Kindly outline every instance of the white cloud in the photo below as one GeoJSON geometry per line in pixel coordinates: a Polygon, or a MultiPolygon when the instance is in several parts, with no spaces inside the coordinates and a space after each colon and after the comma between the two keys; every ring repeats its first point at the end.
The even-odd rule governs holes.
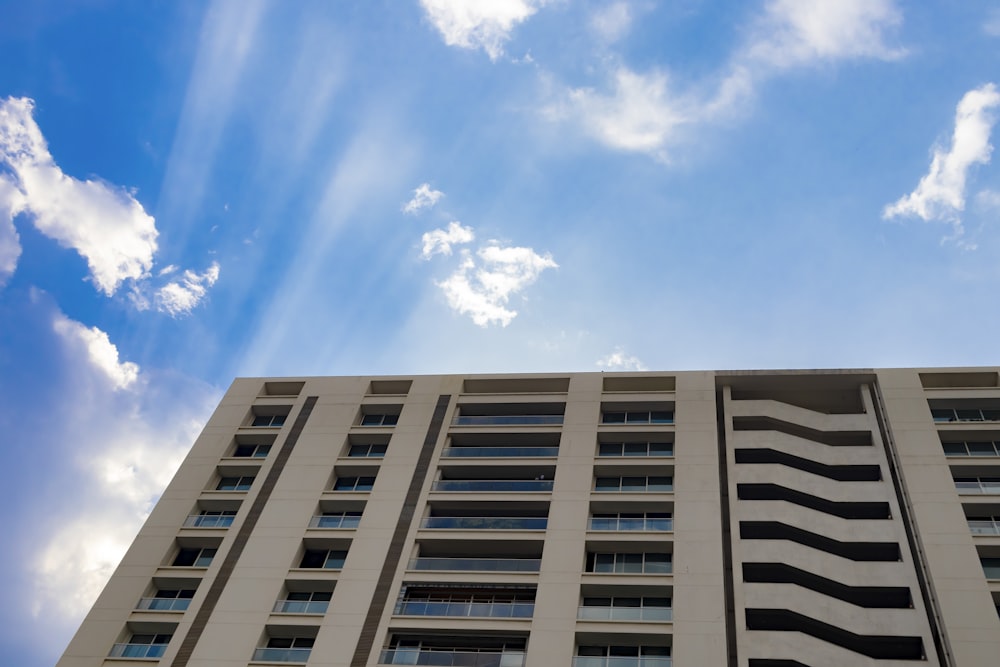
{"type": "Polygon", "coordinates": [[[138,280],[148,276],[157,247],[155,222],[129,191],[98,180],[80,181],[63,173],[49,153],[46,142],[32,116],[34,102],[27,98],[8,98],[0,102],[0,161],[7,165],[22,198],[16,213],[28,213],[39,231],[67,247],[75,249],[88,263],[92,279],[99,290],[111,296],[126,279],[138,280]]]}
{"type": "Polygon", "coordinates": [[[21,194],[13,183],[2,174],[0,174],[0,288],[4,285],[6,281],[15,271],[21,252],[20,239],[13,223],[14,216],[23,206],[21,194]]]}
{"type": "Polygon", "coordinates": [[[572,89],[567,94],[567,107],[548,109],[551,115],[574,117],[593,138],[614,149],[651,153],[660,158],[665,158],[665,146],[679,126],[688,120],[688,114],[681,108],[686,104],[668,92],[666,74],[656,71],[646,74],[639,74],[620,66],[614,74],[613,90],[612,94],[602,94],[590,88],[572,89]]]}
{"type": "Polygon", "coordinates": [[[132,362],[119,362],[119,352],[106,333],[97,327],[87,327],[79,322],[70,319],[60,314],[53,319],[53,328],[63,339],[68,346],[79,352],[83,352],[93,368],[99,371],[110,383],[115,391],[127,389],[136,383],[139,375],[139,366],[132,362]]]}
{"type": "Polygon", "coordinates": [[[540,255],[530,248],[522,247],[502,247],[495,241],[477,251],[475,258],[466,251],[462,264],[450,277],[436,284],[442,289],[449,304],[454,310],[470,316],[474,323],[482,327],[495,323],[505,327],[517,316],[517,312],[506,307],[510,297],[536,281],[543,270],[558,267],[550,254],[540,255]]]}
{"type": "Polygon", "coordinates": [[[988,35],[994,37],[1000,37],[1000,9],[993,9],[988,14],[982,27],[984,32],[988,35]]]}
{"type": "Polygon", "coordinates": [[[433,190],[428,183],[423,183],[413,191],[414,195],[410,201],[405,204],[402,208],[403,213],[410,214],[414,214],[422,209],[434,206],[440,198],[444,196],[443,192],[437,190],[433,190]]]}
{"type": "Polygon", "coordinates": [[[205,297],[208,288],[215,284],[219,277],[220,269],[218,262],[213,262],[203,273],[199,274],[189,270],[185,270],[177,281],[170,282],[156,291],[154,299],[158,310],[174,316],[189,314],[201,301],[205,297]]]}
{"type": "Polygon", "coordinates": [[[510,34],[516,25],[528,19],[544,4],[544,0],[421,0],[421,4],[428,18],[439,32],[447,45],[470,49],[482,48],[494,62],[503,54],[503,44],[510,39],[510,34]]]}
{"type": "Polygon", "coordinates": [[[886,45],[886,32],[901,25],[903,15],[891,0],[772,0],[768,5],[746,53],[749,58],[775,67],[788,67],[816,61],[866,57],[890,60],[902,57],[906,51],[886,45]]]}
{"type": "Polygon", "coordinates": [[[452,221],[446,229],[438,229],[422,234],[422,241],[423,245],[422,254],[423,259],[429,259],[435,254],[451,255],[452,251],[452,244],[465,244],[473,241],[475,237],[472,227],[463,227],[458,221],[452,221]]]}
{"type": "Polygon", "coordinates": [[[596,365],[601,368],[608,370],[643,371],[647,370],[646,366],[638,357],[627,354],[623,348],[619,346],[611,353],[597,361],[596,365]]]}
{"type": "Polygon", "coordinates": [[[997,117],[994,111],[1000,104],[1000,94],[994,84],[990,83],[966,93],[957,106],[954,129],[950,148],[935,147],[929,172],[920,181],[915,190],[884,209],[883,217],[887,219],[899,216],[916,216],[926,221],[935,220],[951,222],[956,228],[956,233],[962,234],[960,214],[964,209],[967,176],[972,165],[989,163],[991,154],[990,134],[997,117]]]}
{"type": "Polygon", "coordinates": [[[591,28],[601,40],[607,43],[614,43],[626,35],[631,26],[633,17],[630,6],[627,2],[618,1],[601,8],[592,14],[590,21],[591,28]]]}

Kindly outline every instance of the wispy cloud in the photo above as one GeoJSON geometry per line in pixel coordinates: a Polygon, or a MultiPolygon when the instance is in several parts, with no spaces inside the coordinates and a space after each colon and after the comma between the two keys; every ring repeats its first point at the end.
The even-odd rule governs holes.
{"type": "Polygon", "coordinates": [[[531,17],[546,0],[420,0],[429,20],[439,32],[447,45],[468,49],[483,49],[494,62],[504,54],[503,44],[508,41],[515,26],[531,17]]]}
{"type": "Polygon", "coordinates": [[[994,8],[988,12],[982,27],[984,33],[993,37],[1000,37],[1000,8],[994,8]]]}
{"type": "Polygon", "coordinates": [[[609,44],[618,41],[628,33],[633,20],[632,6],[628,2],[616,1],[600,8],[593,13],[590,18],[590,28],[598,37],[602,41],[609,44]]]}
{"type": "Polygon", "coordinates": [[[135,384],[139,376],[139,366],[133,362],[119,361],[119,352],[106,333],[97,327],[87,327],[79,322],[70,319],[60,314],[53,319],[53,328],[62,338],[67,346],[75,350],[109,381],[112,388],[117,391],[127,389],[135,384]]]}
{"type": "Polygon", "coordinates": [[[473,254],[466,251],[460,266],[450,277],[436,284],[442,289],[449,304],[456,311],[469,315],[475,324],[486,328],[491,322],[507,327],[517,315],[517,311],[506,308],[511,297],[536,281],[543,270],[559,267],[548,252],[542,255],[527,247],[504,247],[495,241],[473,254]]]}
{"type": "Polygon", "coordinates": [[[474,230],[470,227],[464,227],[457,221],[452,221],[446,229],[436,229],[422,235],[422,258],[429,259],[436,254],[452,255],[452,245],[470,243],[475,239],[474,230]]]}
{"type": "Polygon", "coordinates": [[[992,82],[965,93],[957,107],[954,128],[950,148],[935,147],[929,171],[920,181],[915,190],[884,208],[883,218],[915,216],[927,221],[939,221],[948,222],[955,226],[956,234],[962,234],[961,214],[964,209],[968,174],[973,165],[989,163],[992,151],[990,136],[996,117],[995,111],[1000,105],[1000,93],[992,82]]]}
{"type": "MultiPolygon", "coordinates": [[[[33,101],[27,98],[8,98],[0,103],[0,162],[6,165],[20,194],[14,213],[27,213],[39,231],[66,247],[75,249],[87,262],[92,279],[99,290],[110,297],[126,279],[138,280],[148,276],[157,247],[157,233],[154,220],[128,190],[97,180],[81,181],[63,173],[50,154],[45,140],[33,117],[33,101]]],[[[11,200],[9,196],[4,198],[9,206],[11,200]]]]}
{"type": "Polygon", "coordinates": [[[611,370],[640,371],[644,371],[648,369],[643,362],[637,357],[633,355],[629,355],[622,347],[618,346],[611,353],[597,361],[596,365],[602,369],[611,370]]]}
{"type": "Polygon", "coordinates": [[[156,291],[154,301],[158,310],[174,317],[189,314],[205,297],[208,289],[215,284],[219,276],[220,270],[218,262],[214,262],[201,274],[186,269],[180,276],[179,280],[171,281],[156,291]]]}
{"type": "Polygon", "coordinates": [[[410,214],[414,214],[425,208],[433,207],[444,195],[443,191],[433,190],[428,183],[424,183],[413,190],[413,196],[402,208],[403,213],[410,214]]]}
{"type": "Polygon", "coordinates": [[[18,261],[22,251],[19,236],[14,226],[13,221],[17,211],[23,208],[22,196],[16,185],[0,173],[0,287],[3,287],[6,282],[16,269],[18,261]]]}

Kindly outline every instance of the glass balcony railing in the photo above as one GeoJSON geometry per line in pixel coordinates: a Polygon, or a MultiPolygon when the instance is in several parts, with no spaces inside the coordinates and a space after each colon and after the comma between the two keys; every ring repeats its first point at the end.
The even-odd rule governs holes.
{"type": "Polygon", "coordinates": [[[534,607],[534,602],[450,602],[423,600],[405,600],[398,603],[395,611],[396,615],[417,616],[483,617],[502,618],[531,618],[534,607]]]}
{"type": "Polygon", "coordinates": [[[973,520],[968,520],[968,525],[971,533],[975,535],[1000,535],[1000,521],[988,520],[973,520]]]}
{"type": "Polygon", "coordinates": [[[517,426],[522,425],[562,425],[564,416],[560,415],[532,414],[534,415],[460,415],[455,417],[452,424],[456,426],[505,425],[517,426]]]}
{"type": "Polygon", "coordinates": [[[235,517],[234,515],[189,515],[184,522],[184,527],[215,528],[227,528],[231,526],[235,517]]]}
{"type": "Polygon", "coordinates": [[[978,480],[980,481],[955,481],[956,490],[961,494],[1000,494],[1000,480],[994,481],[978,480]]]}
{"type": "Polygon", "coordinates": [[[578,610],[578,619],[585,620],[628,621],[643,621],[666,622],[672,621],[672,607],[638,607],[604,606],[581,606],[578,610]]]}
{"type": "Polygon", "coordinates": [[[304,600],[279,600],[274,604],[273,613],[321,614],[325,614],[328,609],[329,601],[323,600],[306,601],[304,600]]]}
{"type": "Polygon", "coordinates": [[[253,660],[257,661],[284,662],[295,663],[307,663],[311,653],[311,648],[259,648],[254,651],[253,660]]]}
{"type": "Polygon", "coordinates": [[[161,658],[167,648],[167,644],[140,644],[120,643],[113,646],[110,657],[117,658],[161,658]]]}
{"type": "Polygon", "coordinates": [[[555,446],[547,447],[515,447],[509,446],[487,447],[472,447],[454,446],[444,449],[442,456],[449,458],[499,457],[554,457],[558,455],[559,448],[555,446]]]}
{"type": "Polygon", "coordinates": [[[671,658],[666,656],[574,656],[573,661],[573,667],[671,667],[671,658]]]}
{"type": "Polygon", "coordinates": [[[589,529],[597,531],[672,531],[672,518],[622,518],[618,517],[608,518],[591,517],[589,523],[589,529]]]}
{"type": "Polygon", "coordinates": [[[332,528],[353,529],[358,527],[360,522],[360,516],[352,516],[332,515],[328,516],[322,515],[318,515],[312,517],[309,523],[309,528],[332,528]]]}
{"type": "Polygon", "coordinates": [[[544,530],[547,526],[547,517],[427,517],[422,520],[421,527],[429,529],[455,529],[478,530],[544,530]]]}
{"type": "Polygon", "coordinates": [[[412,559],[409,563],[409,570],[442,570],[465,571],[495,571],[518,572],[537,572],[540,567],[540,559],[528,558],[461,558],[439,557],[420,557],[412,559]]]}
{"type": "Polygon", "coordinates": [[[164,598],[150,597],[141,599],[136,607],[137,610],[161,611],[184,611],[188,609],[191,601],[191,598],[164,598]]]}
{"type": "Polygon", "coordinates": [[[551,491],[553,486],[552,480],[540,480],[519,479],[515,480],[436,480],[432,487],[434,491],[467,492],[544,492],[551,491]]]}
{"type": "Polygon", "coordinates": [[[383,650],[379,660],[379,664],[396,665],[425,665],[445,667],[523,667],[525,656],[523,652],[439,650],[423,650],[415,648],[400,648],[383,650]]]}

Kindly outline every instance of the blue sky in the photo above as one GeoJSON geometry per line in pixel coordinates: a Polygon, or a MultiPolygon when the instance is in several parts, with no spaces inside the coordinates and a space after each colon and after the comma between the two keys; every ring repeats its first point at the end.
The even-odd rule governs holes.
{"type": "Polygon", "coordinates": [[[0,486],[9,542],[1,555],[0,654],[9,665],[52,665],[233,376],[532,371],[998,364],[1000,171],[991,154],[1000,104],[1000,6],[988,1],[819,0],[682,1],[547,0],[448,0],[147,2],[0,2],[0,301],[0,421],[6,458],[0,486]]]}

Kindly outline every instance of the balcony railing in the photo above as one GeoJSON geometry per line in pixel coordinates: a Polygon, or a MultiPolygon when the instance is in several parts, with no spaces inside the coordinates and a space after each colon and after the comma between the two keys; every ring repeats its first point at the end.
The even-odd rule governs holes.
{"type": "Polygon", "coordinates": [[[432,487],[434,491],[467,492],[544,492],[551,491],[553,486],[552,480],[519,480],[436,480],[432,487]]]}
{"type": "Polygon", "coordinates": [[[534,602],[450,602],[423,600],[405,600],[398,603],[395,611],[396,615],[417,616],[483,617],[504,618],[531,618],[534,607],[534,602]]]}
{"type": "Polygon", "coordinates": [[[969,528],[971,533],[977,535],[1000,535],[1000,521],[988,520],[974,520],[970,519],[968,522],[969,528]]]}
{"type": "Polygon", "coordinates": [[[409,569],[416,570],[487,571],[528,572],[537,572],[540,567],[540,559],[530,558],[461,558],[439,557],[420,557],[412,559],[409,563],[409,569]]]}
{"type": "Polygon", "coordinates": [[[162,611],[183,611],[187,610],[191,602],[191,598],[165,598],[150,597],[146,598],[141,598],[136,607],[137,610],[162,611]]]}
{"type": "Polygon", "coordinates": [[[575,656],[573,660],[573,667],[671,667],[671,657],[661,656],[575,656]]]}
{"type": "Polygon", "coordinates": [[[559,448],[555,446],[547,447],[507,447],[503,446],[495,447],[476,447],[454,446],[443,449],[442,457],[451,458],[499,457],[554,457],[558,455],[559,448]]]}
{"type": "Polygon", "coordinates": [[[308,601],[302,600],[277,600],[272,611],[276,613],[318,614],[325,614],[328,608],[329,601],[323,600],[308,601]]]}
{"type": "Polygon", "coordinates": [[[227,528],[231,526],[235,517],[234,515],[189,515],[184,522],[184,527],[215,528],[227,528]]]}
{"type": "Polygon", "coordinates": [[[606,518],[590,517],[589,529],[597,531],[672,531],[672,518],[606,518]]]}
{"type": "Polygon", "coordinates": [[[120,643],[114,645],[109,657],[118,658],[161,658],[167,648],[167,644],[140,644],[120,643]]]}
{"type": "Polygon", "coordinates": [[[578,619],[585,620],[628,621],[643,621],[666,622],[672,621],[672,607],[632,607],[610,606],[580,606],[578,610],[578,619]]]}
{"type": "Polygon", "coordinates": [[[312,517],[309,523],[309,528],[332,528],[353,529],[359,526],[360,520],[360,516],[345,516],[335,515],[329,516],[317,515],[312,517]]]}
{"type": "Polygon", "coordinates": [[[254,653],[252,660],[257,661],[281,662],[300,663],[306,663],[310,656],[311,648],[257,648],[254,653]]]}
{"type": "Polygon", "coordinates": [[[526,425],[561,425],[564,419],[563,415],[532,414],[534,415],[457,415],[451,423],[456,426],[502,426],[509,425],[513,426],[526,425]]]}
{"type": "Polygon", "coordinates": [[[961,494],[1000,494],[1000,481],[984,481],[955,481],[956,490],[961,494]]]}
{"type": "Polygon", "coordinates": [[[439,650],[422,650],[414,648],[400,648],[383,650],[379,660],[379,664],[398,665],[425,665],[445,667],[523,667],[525,656],[523,652],[439,650]]]}
{"type": "Polygon", "coordinates": [[[421,528],[434,529],[498,530],[544,530],[547,526],[547,517],[425,517],[421,524],[421,528]]]}

